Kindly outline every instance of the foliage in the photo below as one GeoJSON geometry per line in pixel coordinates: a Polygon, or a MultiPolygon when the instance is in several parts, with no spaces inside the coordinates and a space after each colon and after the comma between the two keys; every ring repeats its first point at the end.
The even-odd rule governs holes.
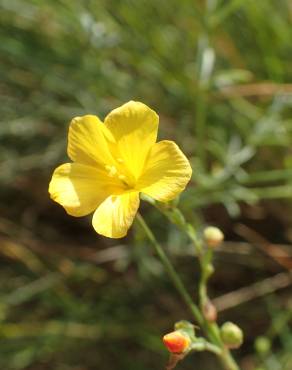
{"type": "MultiPolygon", "coordinates": [[[[289,1],[217,0],[97,0],[25,0],[0,0],[0,68],[1,82],[0,105],[0,163],[1,327],[0,367],[10,370],[22,369],[91,370],[101,365],[110,369],[138,369],[161,368],[167,359],[159,339],[179,317],[189,317],[184,307],[180,307],[141,230],[136,227],[131,237],[118,244],[96,237],[87,220],[69,218],[47,198],[47,185],[53,168],[65,160],[66,136],[69,119],[89,112],[103,117],[113,108],[131,99],[141,100],[160,113],[160,138],[175,139],[194,164],[192,183],[179,201],[190,222],[199,228],[208,221],[222,227],[230,240],[238,241],[240,236],[248,239],[248,234],[237,231],[235,222],[246,223],[261,233],[265,238],[277,243],[291,242],[291,221],[287,215],[291,212],[292,176],[291,153],[292,125],[291,70],[292,9],[289,1]]],[[[257,364],[264,369],[287,369],[291,360],[292,333],[277,328],[291,324],[291,306],[285,291],[229,311],[228,318],[240,323],[246,334],[246,343],[238,355],[244,368],[248,369],[257,364]],[[255,336],[265,335],[272,341],[272,348],[264,358],[254,350],[255,336]]],[[[218,252],[215,277],[211,281],[211,288],[215,296],[275,274],[282,268],[253,249],[251,255],[218,252]]],[[[193,285],[191,271],[194,260],[190,257],[186,239],[161,216],[151,211],[146,204],[144,211],[153,231],[176,259],[176,265],[183,273],[191,291],[193,285]]],[[[204,368],[212,368],[212,358],[197,355],[196,362],[204,368]]],[[[192,368],[191,360],[181,365],[185,369],[192,368]]]]}

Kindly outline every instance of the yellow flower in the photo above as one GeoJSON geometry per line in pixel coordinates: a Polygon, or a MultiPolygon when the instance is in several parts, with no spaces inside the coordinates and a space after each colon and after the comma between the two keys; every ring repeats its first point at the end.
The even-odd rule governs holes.
{"type": "Polygon", "coordinates": [[[170,141],[164,141],[156,142],[159,118],[157,114],[143,103],[131,101],[109,113],[103,124],[97,116],[89,115],[74,118],[70,125],[68,139],[68,155],[74,163],[66,163],[60,166],[54,171],[49,187],[49,192],[52,199],[62,205],[69,215],[78,217],[88,215],[94,211],[92,223],[96,232],[107,237],[116,238],[124,237],[132,223],[139,206],[139,193],[142,192],[159,201],[166,202],[175,198],[179,193],[183,191],[191,176],[192,171],[189,162],[174,142],[170,141]]]}

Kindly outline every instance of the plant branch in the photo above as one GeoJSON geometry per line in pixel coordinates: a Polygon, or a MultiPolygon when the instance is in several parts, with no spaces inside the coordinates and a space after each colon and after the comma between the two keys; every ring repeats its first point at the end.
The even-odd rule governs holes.
{"type": "Polygon", "coordinates": [[[193,301],[191,297],[185,288],[181,280],[169,259],[165,253],[161,245],[159,244],[154,235],[144,220],[140,213],[138,213],[137,218],[141,226],[142,227],[154,248],[154,249],[164,266],[168,274],[177,290],[193,315],[195,319],[200,325],[204,325],[204,321],[199,309],[193,301]]]}
{"type": "MultiPolygon", "coordinates": [[[[226,370],[239,370],[239,369],[230,352],[224,345],[221,339],[218,326],[216,323],[208,323],[203,316],[200,310],[193,301],[190,295],[185,288],[181,280],[163,249],[156,239],[153,233],[144,220],[142,216],[138,213],[137,218],[140,224],[155,250],[177,290],[193,315],[195,319],[204,330],[212,342],[212,346],[219,347],[221,351],[217,353],[217,354],[220,359],[222,364],[226,370]]],[[[185,222],[184,217],[176,207],[177,211],[181,217],[178,217],[180,229],[184,229],[183,224],[186,226],[185,231],[191,238],[193,242],[198,240],[195,236],[195,231],[190,232],[189,224],[185,222]]],[[[199,243],[196,247],[201,251],[201,247],[199,243]]],[[[166,214],[171,220],[171,213],[166,214]]],[[[174,220],[171,221],[175,224],[174,220]]]]}

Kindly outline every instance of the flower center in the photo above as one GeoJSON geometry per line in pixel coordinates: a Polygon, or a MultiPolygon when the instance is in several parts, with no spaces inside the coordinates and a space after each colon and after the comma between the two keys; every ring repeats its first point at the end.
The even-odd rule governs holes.
{"type": "Polygon", "coordinates": [[[136,182],[134,178],[129,172],[127,168],[126,168],[124,164],[124,160],[121,158],[117,158],[116,161],[118,164],[117,166],[113,165],[106,165],[105,168],[107,172],[109,177],[114,178],[115,178],[121,181],[124,186],[128,189],[130,189],[134,188],[136,182]]]}

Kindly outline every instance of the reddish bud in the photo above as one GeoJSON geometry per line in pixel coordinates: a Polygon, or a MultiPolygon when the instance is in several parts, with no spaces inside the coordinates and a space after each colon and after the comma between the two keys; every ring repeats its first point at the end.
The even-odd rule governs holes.
{"type": "Polygon", "coordinates": [[[216,227],[210,226],[206,228],[203,233],[206,243],[208,247],[214,249],[218,247],[221,244],[224,239],[224,235],[220,229],[216,227]]]}
{"type": "Polygon", "coordinates": [[[163,342],[169,351],[169,352],[179,354],[185,352],[188,348],[190,344],[190,340],[188,336],[183,334],[179,331],[175,331],[165,335],[163,338],[163,342]]]}
{"type": "Polygon", "coordinates": [[[215,322],[217,319],[217,310],[215,306],[211,301],[207,301],[203,308],[203,312],[204,316],[208,322],[215,322]]]}

